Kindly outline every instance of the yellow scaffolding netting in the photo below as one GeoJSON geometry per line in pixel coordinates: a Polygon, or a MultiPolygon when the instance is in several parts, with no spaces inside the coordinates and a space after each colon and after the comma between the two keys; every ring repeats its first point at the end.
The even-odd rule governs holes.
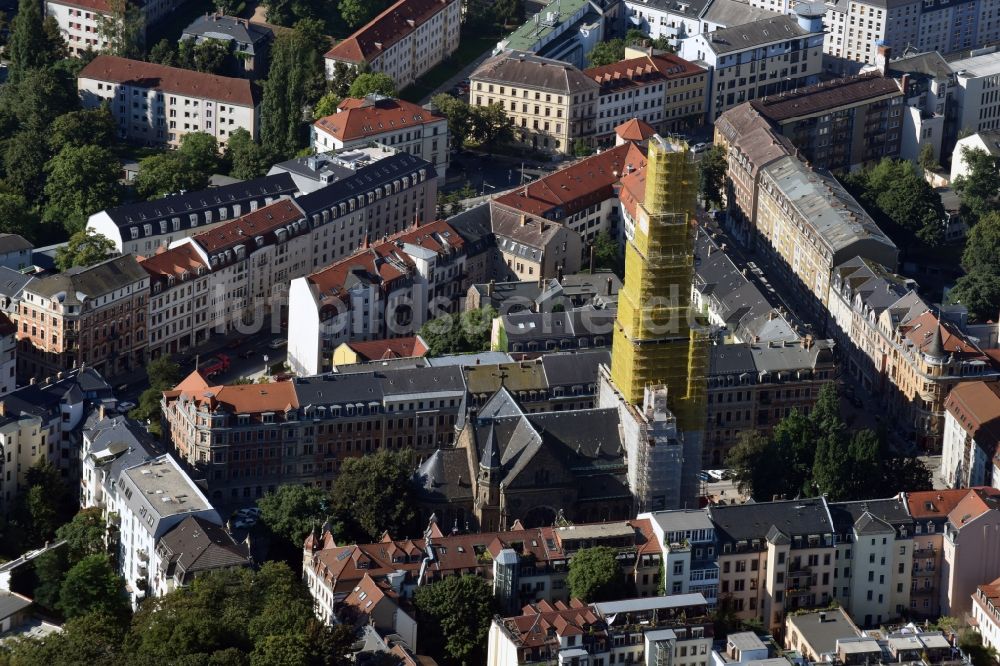
{"type": "Polygon", "coordinates": [[[708,339],[690,307],[695,231],[693,223],[698,184],[697,169],[686,144],[656,136],[649,142],[644,202],[638,207],[634,235],[626,245],[624,286],[619,296],[612,352],[612,377],[621,393],[635,405],[642,406],[644,387],[664,383],[668,388],[668,403],[683,430],[701,430],[704,426],[705,400],[705,380],[708,358],[708,339]]]}

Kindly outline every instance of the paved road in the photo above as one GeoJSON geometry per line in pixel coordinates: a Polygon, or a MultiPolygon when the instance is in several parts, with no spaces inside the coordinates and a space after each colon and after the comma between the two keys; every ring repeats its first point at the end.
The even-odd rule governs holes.
{"type": "Polygon", "coordinates": [[[492,51],[488,50],[444,82],[430,93],[420,100],[421,105],[428,103],[433,96],[439,93],[445,92],[449,92],[459,83],[468,78],[474,70],[488,58],[492,55],[492,51]]]}

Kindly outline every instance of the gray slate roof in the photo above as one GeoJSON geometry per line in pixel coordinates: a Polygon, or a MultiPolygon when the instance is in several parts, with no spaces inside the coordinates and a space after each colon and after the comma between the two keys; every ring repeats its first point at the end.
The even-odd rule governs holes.
{"type": "Polygon", "coordinates": [[[273,33],[266,27],[235,17],[209,14],[201,16],[193,21],[182,33],[182,39],[197,38],[217,39],[226,41],[233,40],[248,46],[247,52],[254,53],[254,46],[273,37],[273,33]]]}
{"type": "Polygon", "coordinates": [[[30,291],[48,298],[55,298],[65,305],[82,304],[87,301],[115,291],[144,280],[148,283],[149,275],[139,264],[133,255],[129,254],[116,257],[88,267],[74,267],[64,272],[38,279],[31,284],[30,291]]]}
{"type": "Polygon", "coordinates": [[[472,81],[480,81],[527,87],[571,95],[586,92],[598,93],[599,85],[575,67],[565,62],[541,57],[531,53],[516,51],[507,51],[488,59],[469,76],[472,81]]]}
{"type": "Polygon", "coordinates": [[[0,254],[5,254],[25,250],[30,250],[34,248],[34,245],[18,234],[4,233],[0,235],[0,254]]]}
{"type": "Polygon", "coordinates": [[[7,591],[0,591],[0,620],[5,619],[31,606],[32,600],[21,595],[7,591]]]}
{"type": "Polygon", "coordinates": [[[798,500],[784,500],[769,502],[750,503],[739,505],[720,505],[709,507],[710,515],[716,526],[716,532],[720,543],[766,538],[773,528],[787,537],[833,534],[834,528],[824,497],[798,500]]]}
{"type": "MultiPolygon", "coordinates": [[[[307,216],[315,214],[331,208],[354,197],[402,177],[424,169],[427,181],[436,178],[437,174],[434,166],[424,159],[407,153],[401,152],[359,169],[355,173],[311,193],[296,197],[295,201],[300,206],[307,216]]],[[[291,175],[282,174],[291,181],[291,175]]]]}
{"type": "Polygon", "coordinates": [[[800,26],[795,16],[791,15],[779,15],[714,31],[706,36],[709,48],[719,55],[755,48],[775,42],[803,37],[811,33],[800,26]]]}
{"type": "Polygon", "coordinates": [[[157,548],[163,551],[169,562],[179,568],[185,575],[217,569],[245,566],[250,565],[248,549],[245,544],[237,544],[224,528],[196,516],[189,516],[163,535],[157,543],[157,548]]]}

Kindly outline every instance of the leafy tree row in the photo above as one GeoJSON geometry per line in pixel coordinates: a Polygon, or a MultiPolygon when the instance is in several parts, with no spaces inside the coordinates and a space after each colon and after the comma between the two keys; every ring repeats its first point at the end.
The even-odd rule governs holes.
{"type": "MultiPolygon", "coordinates": [[[[67,666],[84,663],[120,666],[153,664],[235,666],[345,666],[354,631],[350,627],[327,627],[313,616],[313,603],[297,574],[283,563],[267,562],[257,571],[246,569],[216,571],[197,577],[189,587],[178,589],[163,597],[147,600],[131,620],[95,601],[83,613],[72,613],[62,632],[40,639],[19,639],[0,647],[0,666],[67,666]]],[[[74,591],[74,597],[83,601],[93,597],[107,581],[103,555],[86,555],[67,575],[64,586],[74,591]]],[[[101,598],[115,598],[117,591],[107,589],[101,598]]]]}
{"type": "Polygon", "coordinates": [[[420,328],[419,334],[429,346],[429,355],[434,356],[484,351],[489,350],[493,320],[497,315],[496,309],[489,307],[444,315],[429,321],[420,328]]]}
{"type": "Polygon", "coordinates": [[[992,212],[1000,211],[1000,160],[980,148],[963,148],[962,158],[966,165],[968,174],[957,177],[953,185],[960,197],[962,217],[970,227],[976,225],[979,220],[992,212]]]}
{"type": "Polygon", "coordinates": [[[482,147],[498,147],[509,142],[513,136],[513,127],[501,104],[494,104],[487,106],[473,106],[462,100],[445,93],[434,95],[430,102],[447,118],[452,145],[456,147],[467,145],[482,147]]]}
{"type": "Polygon", "coordinates": [[[617,63],[624,59],[626,46],[643,46],[648,45],[659,51],[673,52],[674,48],[665,37],[651,38],[640,30],[630,29],[624,38],[617,38],[599,43],[587,56],[589,65],[595,67],[617,63]]]}
{"type": "Polygon", "coordinates": [[[961,303],[967,307],[971,318],[979,322],[996,321],[1000,313],[1000,211],[993,210],[984,214],[969,233],[961,263],[967,274],[957,281],[955,286],[948,294],[948,299],[954,303],[961,303]]]}
{"type": "Polygon", "coordinates": [[[179,42],[163,39],[152,47],[148,55],[148,60],[158,64],[194,70],[202,72],[222,75],[236,71],[237,62],[235,56],[231,53],[228,42],[215,39],[207,39],[197,44],[192,40],[183,40],[179,42]]]}
{"type": "Polygon", "coordinates": [[[890,451],[883,434],[867,429],[849,433],[840,416],[836,386],[832,383],[824,386],[812,411],[807,415],[795,410],[777,424],[769,438],[758,431],[741,432],[740,442],[730,452],[727,463],[734,471],[740,490],[760,501],[767,501],[778,495],[788,498],[826,494],[832,500],[841,501],[890,496],[900,491],[930,488],[930,475],[918,459],[896,456],[890,451]],[[776,460],[782,461],[781,470],[776,472],[774,464],[776,460]]]}
{"type": "Polygon", "coordinates": [[[844,185],[862,204],[899,247],[910,248],[916,245],[935,247],[943,243],[945,214],[940,195],[924,179],[921,173],[910,161],[884,158],[881,162],[867,169],[850,174],[843,179],[844,185]]]}

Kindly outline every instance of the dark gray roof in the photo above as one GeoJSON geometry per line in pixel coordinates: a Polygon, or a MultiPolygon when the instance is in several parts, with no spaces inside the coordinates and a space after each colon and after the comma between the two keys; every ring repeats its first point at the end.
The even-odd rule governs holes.
{"type": "Polygon", "coordinates": [[[506,51],[488,59],[470,75],[470,79],[541,89],[569,95],[587,91],[598,92],[599,85],[571,64],[561,61],[541,57],[532,53],[517,51],[506,51]]]}
{"type": "Polygon", "coordinates": [[[66,372],[63,378],[47,383],[40,382],[22,387],[0,399],[4,406],[4,419],[15,419],[22,414],[38,416],[44,419],[58,416],[61,404],[65,401],[69,404],[76,404],[87,400],[95,402],[113,397],[111,386],[92,367],[66,372]]]}
{"type": "Polygon", "coordinates": [[[762,19],[777,16],[776,12],[761,8],[751,6],[747,3],[739,0],[712,0],[702,17],[705,21],[723,26],[729,26],[745,24],[762,19]]]}
{"type": "Polygon", "coordinates": [[[711,0],[692,0],[689,2],[685,0],[650,0],[642,4],[653,9],[691,18],[696,18],[700,16],[711,0]]]}
{"type": "Polygon", "coordinates": [[[796,17],[789,15],[780,15],[718,30],[706,35],[708,46],[718,55],[755,48],[775,42],[803,37],[812,33],[800,26],[796,17]]]}
{"type": "Polygon", "coordinates": [[[347,374],[329,374],[318,376],[297,378],[293,380],[296,394],[300,406],[309,406],[353,404],[359,402],[382,401],[383,394],[381,381],[375,377],[374,371],[347,374]]]}
{"type": "Polygon", "coordinates": [[[55,298],[65,305],[72,304],[83,304],[86,300],[96,298],[144,280],[148,281],[149,275],[139,264],[132,254],[115,257],[89,267],[74,267],[64,272],[38,279],[31,284],[30,291],[49,298],[55,298]]]}
{"type": "Polygon", "coordinates": [[[5,619],[31,606],[32,600],[21,595],[7,591],[0,591],[0,619],[5,619]]]}
{"type": "Polygon", "coordinates": [[[5,254],[19,251],[34,249],[34,245],[18,234],[4,233],[0,235],[0,254],[5,254]]]}
{"type": "MultiPolygon", "coordinates": [[[[308,216],[322,212],[363,193],[367,193],[374,188],[390,183],[397,179],[425,169],[427,180],[438,177],[434,166],[420,157],[401,152],[359,169],[353,174],[313,192],[296,198],[298,204],[308,216]]],[[[290,181],[292,176],[284,174],[290,181]]]]}
{"type": "Polygon", "coordinates": [[[606,343],[610,345],[616,313],[615,309],[594,310],[584,309],[551,313],[519,312],[502,317],[503,327],[508,340],[521,342],[526,341],[556,340],[564,338],[578,338],[582,336],[606,336],[606,343]]]}
{"type": "Polygon", "coordinates": [[[199,37],[223,40],[234,40],[250,47],[249,52],[253,52],[253,46],[274,36],[271,30],[263,26],[236,17],[213,14],[207,14],[196,19],[182,32],[182,39],[199,37]]]}
{"type": "Polygon", "coordinates": [[[752,353],[748,345],[741,344],[722,344],[710,346],[710,362],[708,376],[740,375],[745,373],[749,373],[756,377],[757,372],[752,353]]]}
{"type": "Polygon", "coordinates": [[[169,565],[177,566],[185,575],[217,569],[245,566],[250,564],[247,544],[237,544],[224,528],[199,517],[189,516],[163,535],[158,542],[157,547],[166,557],[169,565]]]}
{"type": "Polygon", "coordinates": [[[108,467],[107,479],[117,481],[121,470],[143,462],[162,453],[160,446],[138,422],[123,416],[116,416],[97,421],[88,429],[87,436],[91,444],[90,455],[94,460],[95,466],[101,468],[108,467]]]}
{"type": "Polygon", "coordinates": [[[583,384],[596,384],[598,376],[598,369],[601,364],[610,366],[610,351],[605,349],[547,354],[543,356],[541,360],[548,386],[583,384]]]}
{"type": "Polygon", "coordinates": [[[952,77],[953,71],[947,61],[936,50],[893,60],[888,65],[887,70],[888,76],[899,77],[905,74],[920,74],[937,79],[943,79],[952,77]]]}
{"type": "Polygon", "coordinates": [[[464,447],[455,449],[438,449],[420,464],[413,477],[418,493],[425,498],[455,501],[472,498],[472,487],[470,476],[468,451],[464,447]]]}
{"type": "Polygon", "coordinates": [[[495,246],[495,239],[492,232],[490,216],[490,207],[488,202],[484,202],[446,219],[448,223],[459,235],[467,246],[471,244],[477,246],[484,245],[495,246]]]}
{"type": "Polygon", "coordinates": [[[5,266],[0,266],[0,295],[12,298],[18,295],[28,283],[35,279],[33,276],[24,274],[5,266]]]}
{"type": "Polygon", "coordinates": [[[809,498],[809,499],[751,503],[736,505],[721,505],[711,506],[709,510],[713,522],[716,526],[716,533],[720,542],[733,542],[742,540],[765,539],[773,527],[786,537],[833,534],[834,528],[824,498],[809,498]]]}
{"type": "Polygon", "coordinates": [[[452,366],[399,369],[376,373],[381,382],[384,395],[388,397],[409,394],[441,392],[465,392],[465,381],[462,366],[452,366]]]}
{"type": "Polygon", "coordinates": [[[169,221],[178,217],[182,231],[191,228],[190,215],[225,206],[242,205],[241,214],[250,213],[250,201],[263,202],[265,198],[274,198],[292,194],[297,190],[290,174],[280,173],[221,187],[186,193],[176,194],[153,200],[128,204],[104,211],[122,231],[123,239],[130,239],[125,233],[128,227],[137,226],[139,237],[143,236],[143,224],[154,223],[154,234],[160,233],[156,224],[161,220],[169,221]]]}

